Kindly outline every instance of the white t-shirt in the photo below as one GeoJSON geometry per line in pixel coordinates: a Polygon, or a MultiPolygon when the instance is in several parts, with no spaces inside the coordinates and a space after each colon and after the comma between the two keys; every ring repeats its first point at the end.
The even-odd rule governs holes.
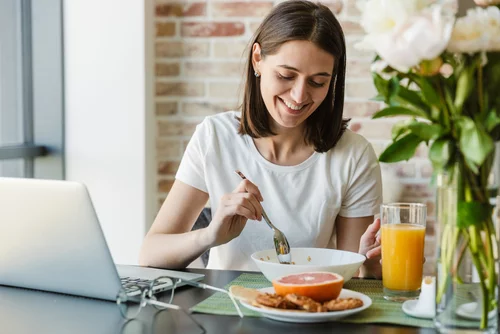
{"type": "MultiPolygon", "coordinates": [[[[252,182],[257,185],[264,199],[262,205],[273,224],[286,235],[291,247],[309,247],[336,248],[336,238],[334,226],[337,215],[345,217],[362,217],[377,214],[382,200],[382,189],[380,167],[376,156],[370,143],[361,136],[348,130],[343,135],[334,148],[325,153],[313,153],[306,161],[294,166],[282,166],[271,163],[260,154],[250,136],[237,134],[240,112],[227,112],[207,117],[197,128],[187,147],[176,175],[177,179],[209,194],[212,216],[214,216],[222,196],[233,191],[242,180],[234,171],[238,169],[252,182]]],[[[249,220],[239,237],[227,243],[211,249],[207,269],[258,270],[250,256],[253,252],[273,248],[273,233],[264,221],[249,220]]]]}

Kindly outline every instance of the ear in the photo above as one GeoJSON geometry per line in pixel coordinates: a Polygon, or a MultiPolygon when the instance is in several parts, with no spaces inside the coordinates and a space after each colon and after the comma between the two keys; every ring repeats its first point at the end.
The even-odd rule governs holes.
{"type": "Polygon", "coordinates": [[[261,48],[259,43],[254,43],[252,47],[252,63],[254,71],[260,73],[260,63],[262,59],[261,52],[261,48]]]}

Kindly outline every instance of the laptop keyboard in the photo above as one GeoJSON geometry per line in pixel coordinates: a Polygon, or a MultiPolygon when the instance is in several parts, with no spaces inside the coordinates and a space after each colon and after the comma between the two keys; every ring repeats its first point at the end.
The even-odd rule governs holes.
{"type": "MultiPolygon", "coordinates": [[[[127,293],[128,294],[136,291],[136,286],[138,286],[142,288],[149,288],[152,282],[152,280],[147,279],[143,279],[131,277],[120,277],[121,283],[127,293]]],[[[172,285],[166,282],[164,282],[158,281],[154,283],[153,289],[153,293],[159,292],[172,285]]]]}

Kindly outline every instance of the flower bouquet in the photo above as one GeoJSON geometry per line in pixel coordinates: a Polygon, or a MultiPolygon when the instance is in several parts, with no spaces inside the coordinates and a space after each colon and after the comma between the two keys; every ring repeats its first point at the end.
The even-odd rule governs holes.
{"type": "Polygon", "coordinates": [[[439,241],[437,259],[438,275],[436,327],[444,332],[457,327],[474,327],[481,331],[496,331],[498,315],[498,241],[492,216],[491,193],[489,180],[492,169],[496,143],[500,138],[500,17],[499,0],[476,0],[477,6],[468,10],[465,16],[457,17],[457,1],[407,0],[369,0],[357,2],[362,14],[361,24],[367,34],[357,47],[372,50],[377,54],[372,64],[372,76],[379,95],[374,99],[385,102],[386,107],[374,114],[372,118],[401,117],[392,128],[392,142],[378,158],[383,162],[394,162],[411,159],[420,143],[427,143],[437,185],[437,213],[439,241]],[[460,317],[461,310],[466,306],[473,310],[474,317],[460,317]]]}

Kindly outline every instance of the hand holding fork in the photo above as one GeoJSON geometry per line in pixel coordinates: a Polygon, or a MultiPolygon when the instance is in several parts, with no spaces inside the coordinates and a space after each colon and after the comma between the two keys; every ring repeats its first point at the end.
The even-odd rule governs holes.
{"type": "MultiPolygon", "coordinates": [[[[269,227],[273,230],[274,234],[273,239],[278,259],[281,264],[291,264],[291,258],[290,247],[287,239],[283,233],[271,223],[271,221],[262,207],[262,216],[266,222],[269,227]]],[[[238,170],[234,171],[244,180],[248,179],[238,170]]]]}

